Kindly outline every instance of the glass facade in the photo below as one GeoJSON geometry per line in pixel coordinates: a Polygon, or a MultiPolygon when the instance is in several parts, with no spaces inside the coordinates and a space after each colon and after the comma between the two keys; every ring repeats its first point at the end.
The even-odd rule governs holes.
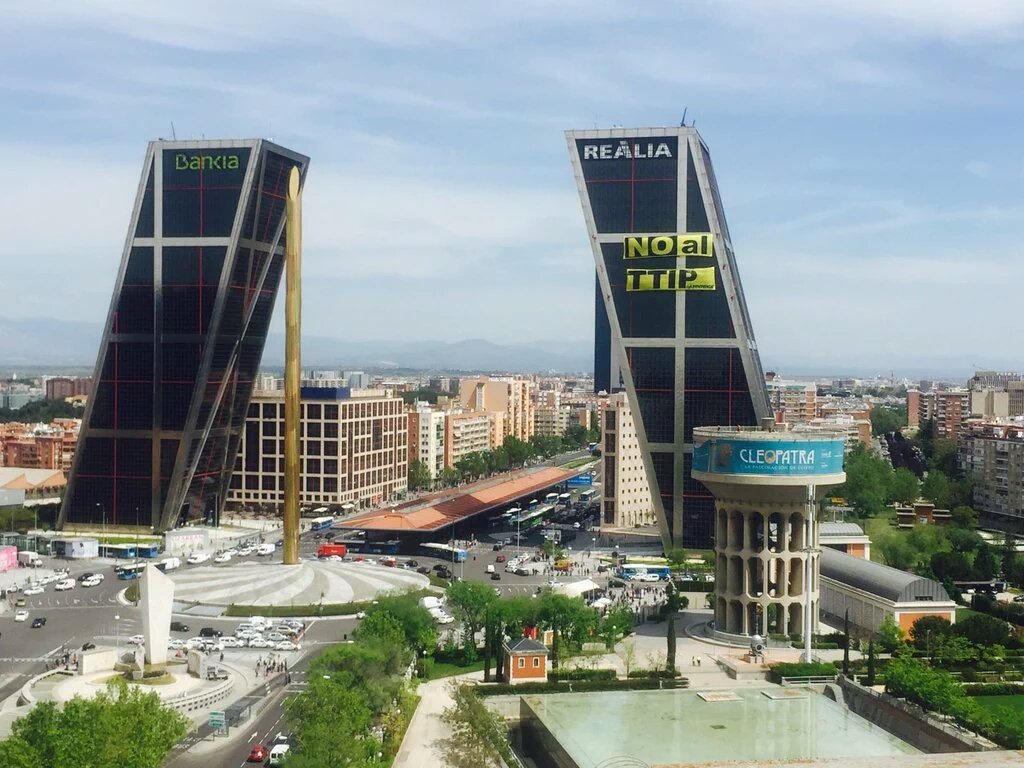
{"type": "Polygon", "coordinates": [[[597,280],[595,322],[595,389],[612,391],[615,357],[625,360],[631,377],[625,388],[634,414],[653,496],[660,502],[660,523],[665,543],[709,549],[713,543],[713,496],[690,476],[693,427],[711,425],[753,426],[770,413],[757,350],[736,268],[721,201],[706,146],[693,128],[683,127],[646,132],[623,129],[603,131],[571,131],[567,135],[594,252],[597,280]],[[665,271],[702,269],[713,276],[713,290],[627,290],[627,272],[635,269],[665,271]],[[712,256],[651,250],[641,258],[624,259],[625,239],[630,236],[653,238],[683,233],[710,233],[714,242],[712,256]]]}
{"type": "Polygon", "coordinates": [[[309,159],[263,140],[240,141],[151,142],[133,220],[99,354],[95,393],[88,406],[61,513],[60,524],[103,524],[168,529],[189,518],[214,517],[222,508],[284,265],[284,210],[287,179],[293,166],[304,175],[309,159]]]}

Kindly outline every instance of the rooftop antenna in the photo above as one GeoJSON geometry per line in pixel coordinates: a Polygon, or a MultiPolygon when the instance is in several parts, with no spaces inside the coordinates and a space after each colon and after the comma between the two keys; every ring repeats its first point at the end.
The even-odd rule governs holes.
{"type": "Polygon", "coordinates": [[[176,134],[174,124],[172,120],[171,122],[171,126],[172,140],[176,140],[176,134]]]}
{"type": "Polygon", "coordinates": [[[688,107],[684,107],[684,110],[680,124],[680,127],[686,127],[685,121],[688,107]]]}

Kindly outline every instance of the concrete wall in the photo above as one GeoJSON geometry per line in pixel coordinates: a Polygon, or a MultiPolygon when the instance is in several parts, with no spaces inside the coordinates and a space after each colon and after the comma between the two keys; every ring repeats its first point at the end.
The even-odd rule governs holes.
{"type": "Polygon", "coordinates": [[[117,659],[116,650],[107,648],[99,648],[92,650],[79,653],[78,668],[78,674],[82,675],[107,670],[113,671],[117,659]]]}
{"type": "Polygon", "coordinates": [[[848,679],[840,678],[840,687],[848,709],[926,753],[945,753],[979,751],[990,749],[994,746],[967,733],[955,730],[932,717],[917,706],[862,686],[848,679]]]}

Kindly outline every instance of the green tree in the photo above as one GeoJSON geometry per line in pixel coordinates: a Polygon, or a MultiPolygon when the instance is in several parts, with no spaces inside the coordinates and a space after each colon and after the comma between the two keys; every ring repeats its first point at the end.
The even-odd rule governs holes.
{"type": "Polygon", "coordinates": [[[927,476],[923,482],[921,492],[923,497],[931,501],[939,508],[948,508],[951,497],[951,492],[950,483],[947,475],[939,469],[934,469],[929,471],[927,476]]]}
{"type": "Polygon", "coordinates": [[[453,704],[442,713],[441,720],[447,727],[449,735],[435,743],[444,757],[444,765],[454,768],[496,768],[503,761],[508,764],[518,764],[511,752],[508,740],[508,727],[503,717],[487,708],[473,686],[461,685],[452,680],[449,688],[453,704]]]}
{"type": "Polygon", "coordinates": [[[885,461],[858,443],[846,458],[845,464],[846,480],[843,485],[833,490],[831,494],[848,498],[851,504],[861,516],[874,516],[882,513],[891,483],[890,479],[893,473],[891,466],[885,461]]]}
{"type": "Polygon", "coordinates": [[[557,668],[560,658],[560,653],[563,640],[574,646],[578,647],[584,639],[597,626],[597,613],[578,598],[572,598],[546,589],[539,599],[540,618],[543,624],[552,629],[554,637],[551,652],[552,667],[557,668]]]}
{"type": "Polygon", "coordinates": [[[572,424],[566,430],[564,437],[565,445],[570,448],[578,448],[586,446],[588,442],[587,428],[579,424],[572,424]]]}
{"type": "Polygon", "coordinates": [[[1016,537],[1011,533],[1004,533],[1001,552],[1001,559],[1002,569],[1005,575],[1009,578],[1010,572],[1014,566],[1014,562],[1017,557],[1017,544],[1016,537]]]}
{"type": "Polygon", "coordinates": [[[406,644],[415,651],[432,650],[437,644],[437,631],[435,623],[427,610],[418,604],[417,599],[411,595],[381,595],[369,609],[363,625],[376,614],[380,613],[391,617],[398,622],[402,629],[406,644]]]}
{"type": "Polygon", "coordinates": [[[505,438],[502,444],[508,454],[510,465],[514,467],[522,467],[531,458],[536,455],[536,449],[528,443],[514,436],[510,435],[505,438]]]}
{"type": "Polygon", "coordinates": [[[373,712],[359,689],[351,687],[342,680],[311,674],[306,688],[299,694],[287,700],[285,706],[286,718],[292,729],[297,742],[295,752],[288,755],[288,767],[313,768],[345,768],[370,765],[381,745],[377,740],[368,737],[373,720],[373,712]]]}
{"type": "Polygon", "coordinates": [[[676,613],[681,609],[680,595],[673,582],[670,579],[665,588],[666,642],[666,668],[669,673],[676,673],[676,660],[677,640],[675,626],[676,613]]]}
{"type": "Polygon", "coordinates": [[[1010,635],[1009,625],[1003,620],[983,614],[973,614],[953,624],[953,633],[966,639],[973,644],[981,646],[1006,645],[1010,635]]]}
{"type": "Polygon", "coordinates": [[[929,471],[939,470],[948,477],[957,477],[960,473],[958,461],[958,444],[953,440],[945,438],[938,438],[933,441],[933,451],[929,459],[929,471]]]}
{"type": "Polygon", "coordinates": [[[892,616],[885,616],[877,631],[881,647],[885,652],[892,653],[905,641],[905,633],[896,623],[892,616]]]}
{"type": "Polygon", "coordinates": [[[686,550],[681,547],[673,547],[665,552],[666,559],[675,570],[683,567],[688,556],[686,550]]]}
{"type": "Polygon", "coordinates": [[[877,436],[887,433],[899,431],[903,427],[907,425],[907,412],[905,406],[897,409],[882,406],[871,409],[869,415],[872,427],[872,435],[877,436]]]}
{"type": "Polygon", "coordinates": [[[432,479],[428,468],[421,460],[414,460],[409,463],[408,472],[408,486],[410,490],[416,491],[431,487],[432,479]]]}
{"type": "Polygon", "coordinates": [[[946,618],[934,616],[924,616],[914,621],[909,632],[910,639],[918,650],[930,650],[931,644],[952,633],[952,625],[946,618]]]}
{"type": "Polygon", "coordinates": [[[871,686],[875,685],[876,677],[876,664],[877,662],[875,648],[873,639],[869,639],[867,653],[866,685],[871,686]]]}
{"type": "Polygon", "coordinates": [[[994,548],[984,544],[977,551],[974,561],[974,570],[978,578],[985,580],[993,579],[998,573],[1000,569],[1000,563],[999,558],[994,548]]]}
{"type": "Polygon", "coordinates": [[[1,743],[0,750],[4,765],[62,768],[85,765],[100,766],[137,766],[141,768],[154,768],[162,764],[167,754],[188,732],[184,716],[161,704],[158,695],[121,682],[89,699],[75,697],[59,708],[52,702],[42,702],[12,725],[12,738],[1,743]]]}
{"type": "Polygon", "coordinates": [[[447,601],[455,618],[462,622],[465,639],[465,649],[468,661],[476,657],[476,646],[475,635],[483,628],[488,608],[497,598],[492,589],[484,584],[477,582],[459,581],[452,584],[447,591],[447,601]]]}
{"type": "Polygon", "coordinates": [[[888,501],[910,504],[919,499],[921,484],[914,473],[903,467],[894,470],[888,490],[888,501]]]}
{"type": "Polygon", "coordinates": [[[460,478],[459,470],[453,467],[445,467],[441,472],[438,480],[440,484],[445,487],[450,487],[455,485],[459,482],[460,478]]]}
{"type": "Polygon", "coordinates": [[[83,412],[83,407],[73,405],[63,400],[36,400],[28,403],[21,408],[17,409],[0,408],[0,423],[18,422],[27,424],[40,423],[49,423],[59,418],[82,418],[83,412]]]}
{"type": "Polygon", "coordinates": [[[979,521],[978,513],[972,507],[965,505],[960,505],[954,507],[951,511],[951,523],[955,526],[963,528],[977,528],[979,521]]]}
{"type": "Polygon", "coordinates": [[[931,556],[930,567],[935,578],[941,581],[947,579],[955,581],[960,580],[972,580],[975,574],[972,566],[966,555],[961,552],[938,552],[931,556]]]}
{"type": "Polygon", "coordinates": [[[876,541],[876,548],[881,555],[884,563],[899,570],[910,571],[916,566],[918,558],[917,553],[906,537],[896,532],[891,532],[876,541]]]}
{"type": "Polygon", "coordinates": [[[608,650],[612,649],[618,641],[626,636],[633,630],[633,613],[623,605],[617,605],[610,608],[601,618],[598,631],[608,650]]]}

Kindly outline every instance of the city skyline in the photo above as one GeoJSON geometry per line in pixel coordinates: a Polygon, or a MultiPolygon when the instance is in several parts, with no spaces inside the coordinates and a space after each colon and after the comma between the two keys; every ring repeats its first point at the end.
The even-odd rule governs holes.
{"type": "Polygon", "coordinates": [[[1,36],[8,78],[2,84],[9,118],[0,129],[0,159],[23,183],[0,192],[7,215],[0,245],[6,318],[100,319],[113,282],[143,142],[160,136],[259,135],[310,149],[319,159],[308,190],[305,323],[311,334],[360,340],[478,338],[504,343],[550,337],[588,343],[594,310],[588,246],[562,153],[562,130],[619,124],[673,126],[687,107],[713,152],[737,250],[744,254],[745,290],[766,366],[882,369],[956,367],[1007,367],[1000,341],[974,333],[959,314],[934,310],[946,306],[980,307],[1011,336],[1023,329],[1010,293],[1020,276],[1022,157],[1011,133],[1022,105],[1009,86],[1022,62],[1012,42],[1024,24],[1024,9],[996,1],[966,11],[956,3],[857,4],[792,2],[768,15],[749,2],[734,0],[709,13],[693,4],[659,4],[632,18],[619,9],[571,3],[552,9],[538,3],[454,6],[444,19],[414,3],[371,12],[344,6],[301,13],[301,21],[233,6],[114,10],[82,3],[71,13],[44,5],[15,9],[1,36]],[[699,56],[650,35],[653,23],[686,28],[703,43],[699,56]],[[264,61],[267,45],[275,50],[273,68],[264,61]],[[460,301],[437,302],[445,289],[460,301]]]}

